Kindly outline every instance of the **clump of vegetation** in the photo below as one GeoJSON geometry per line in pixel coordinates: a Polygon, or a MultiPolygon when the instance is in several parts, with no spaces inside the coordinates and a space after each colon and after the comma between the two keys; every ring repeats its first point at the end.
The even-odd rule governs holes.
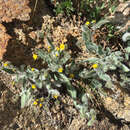
{"type": "Polygon", "coordinates": [[[71,97],[76,108],[80,111],[81,115],[89,120],[88,125],[92,125],[96,118],[96,112],[89,104],[93,99],[92,95],[85,90],[89,88],[94,92],[98,93],[100,95],[104,94],[103,88],[105,87],[113,90],[113,84],[114,86],[113,80],[109,74],[109,71],[118,71],[120,78],[120,85],[124,88],[129,90],[130,82],[130,77],[129,73],[130,71],[129,66],[130,68],[129,58],[130,54],[129,35],[124,34],[123,39],[127,44],[124,50],[125,53],[118,51],[112,52],[109,48],[103,49],[101,45],[97,45],[92,42],[92,33],[88,27],[88,23],[82,26],[82,34],[83,44],[84,42],[88,53],[93,55],[91,57],[81,61],[76,61],[70,54],[68,50],[68,45],[63,42],[57,45],[53,45],[50,37],[47,37],[47,48],[40,49],[36,49],[32,56],[36,64],[38,59],[42,59],[43,63],[42,63],[45,67],[40,70],[36,68],[32,68],[28,65],[27,67],[23,65],[19,68],[14,67],[10,64],[6,63],[3,64],[1,70],[9,73],[13,75],[14,82],[18,82],[22,85],[21,92],[20,97],[21,95],[21,109],[31,104],[36,105],[43,106],[44,101],[48,101],[52,99],[58,99],[62,93],[61,90],[65,90],[71,97]],[[82,82],[86,85],[84,87],[80,84],[73,85],[77,82],[82,82]],[[85,66],[87,62],[87,67],[85,66]]]}
{"type": "MultiPolygon", "coordinates": [[[[107,47],[105,51],[101,46],[102,45],[97,45],[93,43],[92,42],[92,34],[88,27],[86,26],[82,26],[82,36],[88,52],[93,54],[93,57],[87,59],[81,62],[85,62],[93,66],[91,67],[95,69],[93,70],[88,70],[86,67],[83,72],[80,73],[81,77],[88,81],[89,84],[95,89],[100,89],[104,87],[107,87],[112,89],[113,87],[112,79],[108,73],[110,71],[111,71],[115,70],[119,72],[119,74],[122,78],[123,81],[119,82],[122,84],[122,88],[127,83],[126,88],[129,89],[129,78],[128,73],[130,72],[129,65],[129,53],[130,55],[129,45],[125,48],[125,57],[124,55],[121,51],[117,51],[113,52],[107,47]],[[122,77],[122,75],[123,75],[125,76],[122,77]]],[[[128,37],[126,37],[126,38],[128,42],[129,43],[128,37]]]]}
{"type": "Polygon", "coordinates": [[[64,13],[69,16],[73,13],[75,9],[73,8],[73,4],[71,0],[65,0],[67,1],[57,2],[56,2],[55,6],[56,10],[55,8],[54,11],[56,14],[57,15],[61,13],[64,14],[64,13]]]}
{"type": "Polygon", "coordinates": [[[94,19],[98,20],[97,21],[101,19],[103,15],[104,16],[105,16],[111,13],[113,13],[116,7],[119,3],[119,1],[115,0],[117,1],[110,1],[112,0],[107,1],[103,2],[105,1],[91,0],[65,0],[67,1],[61,0],[62,1],[56,0],[50,0],[50,1],[54,6],[55,7],[54,11],[56,14],[56,15],[61,13],[63,14],[67,14],[65,15],[69,16],[76,12],[76,14],[80,15],[81,16],[87,16],[88,20],[90,20],[90,21],[94,19]]]}
{"type": "MultiPolygon", "coordinates": [[[[62,94],[67,94],[73,99],[73,103],[76,109],[78,109],[82,117],[88,118],[88,125],[91,126],[95,122],[96,118],[97,111],[92,107],[91,102],[94,102],[93,95],[105,95],[104,87],[113,90],[114,86],[114,80],[110,72],[117,74],[118,72],[118,79],[120,86],[129,91],[130,89],[130,35],[129,31],[124,34],[122,38],[126,45],[123,51],[113,51],[107,47],[105,49],[100,45],[95,44],[92,39],[93,39],[93,33],[90,28],[95,31],[98,27],[99,28],[104,24],[110,21],[106,20],[101,21],[96,24],[96,20],[100,19],[101,11],[105,8],[105,4],[99,4],[98,6],[98,1],[90,0],[82,0],[78,2],[79,6],[78,10],[80,14],[82,13],[86,14],[89,18],[87,22],[82,27],[82,40],[76,42],[86,46],[86,52],[90,55],[89,58],[81,60],[76,60],[70,53],[68,45],[66,42],[68,42],[66,37],[67,37],[69,33],[68,30],[65,30],[67,34],[63,40],[61,42],[57,37],[64,37],[61,35],[61,31],[64,28],[56,27],[60,30],[53,31],[54,18],[51,22],[47,19],[44,19],[44,23],[46,21],[47,26],[43,25],[42,30],[39,34],[39,38],[43,40],[45,35],[47,38],[46,42],[47,46],[41,49],[37,49],[33,52],[32,57],[36,64],[39,59],[42,60],[42,64],[44,68],[39,69],[28,66],[23,65],[19,68],[14,67],[11,63],[6,62],[1,64],[1,70],[12,75],[14,83],[19,83],[21,86],[21,91],[20,95],[21,99],[21,108],[32,105],[41,107],[53,99],[58,100],[62,94]],[[52,41],[52,36],[51,38],[52,33],[56,33],[53,36],[56,39],[52,41]],[[54,44],[59,41],[61,43],[54,44]],[[96,8],[93,8],[96,3],[96,8]],[[92,24],[94,26],[91,28],[92,24]],[[92,22],[88,21],[92,20],[92,22]]],[[[63,13],[67,14],[69,16],[73,13],[76,7],[71,0],[59,2],[55,3],[56,8],[55,10],[56,14],[63,13]]],[[[108,40],[112,37],[114,37],[113,33],[114,27],[108,24],[109,31],[108,40]]],[[[80,32],[77,28],[73,27],[72,31],[76,36],[80,32]],[[74,33],[74,29],[76,30],[74,33]]],[[[72,26],[68,24],[67,26],[72,26]]]]}

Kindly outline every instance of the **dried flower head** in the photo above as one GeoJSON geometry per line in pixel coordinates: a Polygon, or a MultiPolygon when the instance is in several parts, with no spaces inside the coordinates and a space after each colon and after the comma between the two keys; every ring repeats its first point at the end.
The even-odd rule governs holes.
{"type": "Polygon", "coordinates": [[[70,74],[69,76],[70,78],[74,78],[74,74],[70,74]]]}

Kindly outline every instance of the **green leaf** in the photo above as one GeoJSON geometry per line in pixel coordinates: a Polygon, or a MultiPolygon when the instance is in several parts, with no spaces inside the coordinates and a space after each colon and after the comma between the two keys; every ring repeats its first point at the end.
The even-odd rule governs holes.
{"type": "Polygon", "coordinates": [[[22,89],[21,100],[21,108],[25,108],[24,107],[29,105],[29,103],[31,100],[32,99],[30,89],[25,90],[27,89],[22,89]]]}
{"type": "Polygon", "coordinates": [[[126,53],[129,53],[130,55],[130,47],[126,47],[128,48],[125,48],[126,53]]]}
{"type": "Polygon", "coordinates": [[[52,41],[48,36],[47,38],[47,42],[48,46],[50,46],[53,51],[55,47],[54,46],[52,43],[52,41]]]}
{"type": "Polygon", "coordinates": [[[96,73],[94,70],[90,71],[89,71],[86,69],[83,70],[83,71],[79,73],[79,76],[83,78],[84,79],[92,78],[93,76],[93,78],[98,75],[96,73]]]}
{"type": "Polygon", "coordinates": [[[108,88],[112,88],[113,84],[112,85],[112,80],[111,82],[110,80],[106,82],[105,87],[108,88]]]}
{"type": "Polygon", "coordinates": [[[90,30],[87,26],[83,25],[82,28],[82,37],[84,41],[88,41],[91,42],[92,36],[92,34],[90,30]]]}
{"type": "Polygon", "coordinates": [[[65,83],[66,83],[67,87],[67,90],[70,95],[73,99],[76,99],[77,97],[77,93],[76,89],[72,86],[69,80],[64,74],[60,74],[61,78],[63,78],[65,83]]]}
{"type": "Polygon", "coordinates": [[[35,80],[35,83],[38,88],[42,88],[43,86],[42,80],[35,80]]]}
{"type": "Polygon", "coordinates": [[[98,51],[98,46],[95,44],[91,42],[86,41],[85,43],[86,47],[87,50],[91,53],[97,53],[98,51]]]}
{"type": "Polygon", "coordinates": [[[88,99],[86,93],[83,93],[81,96],[81,100],[84,104],[88,104],[88,99]]]}
{"type": "Polygon", "coordinates": [[[101,45],[98,45],[98,55],[103,55],[104,53],[104,51],[101,45]]]}
{"type": "Polygon", "coordinates": [[[104,20],[101,20],[91,28],[95,30],[101,27],[103,25],[110,22],[110,20],[106,19],[102,19],[104,20]]]}
{"type": "Polygon", "coordinates": [[[98,89],[102,87],[102,85],[98,80],[94,79],[92,79],[91,82],[91,84],[93,88],[97,88],[98,89]]]}
{"type": "Polygon", "coordinates": [[[44,37],[44,33],[43,32],[39,32],[38,34],[39,38],[43,39],[44,37]]]}
{"type": "Polygon", "coordinates": [[[130,70],[128,67],[121,63],[120,63],[119,67],[125,72],[129,72],[130,70]]]}
{"type": "Polygon", "coordinates": [[[94,109],[91,109],[89,113],[88,114],[90,119],[89,120],[87,124],[88,126],[92,126],[96,119],[96,113],[94,109]]]}
{"type": "Polygon", "coordinates": [[[98,74],[99,78],[105,81],[110,81],[111,79],[109,75],[100,71],[99,73],[98,71],[98,74]]]}
{"type": "Polygon", "coordinates": [[[95,63],[100,60],[99,58],[95,57],[91,57],[85,60],[82,60],[81,63],[83,62],[87,62],[91,64],[95,63]]]}
{"type": "Polygon", "coordinates": [[[51,85],[52,84],[46,84],[46,86],[48,93],[52,95],[56,95],[59,96],[60,94],[58,90],[57,89],[53,89],[51,85]]]}
{"type": "Polygon", "coordinates": [[[11,69],[6,68],[2,68],[2,70],[10,74],[14,74],[15,72],[11,69]]]}

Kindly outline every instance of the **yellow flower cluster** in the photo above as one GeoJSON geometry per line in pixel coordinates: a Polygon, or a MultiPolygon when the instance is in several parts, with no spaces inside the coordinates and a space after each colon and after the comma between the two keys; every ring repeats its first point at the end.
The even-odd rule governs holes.
{"type": "Polygon", "coordinates": [[[39,101],[43,102],[44,100],[43,96],[42,98],[39,99],[41,100],[37,99],[33,102],[33,105],[38,105],[38,103],[40,108],[41,107],[44,105],[41,103],[40,104],[39,101]]]}
{"type": "Polygon", "coordinates": [[[65,48],[65,44],[63,43],[61,43],[59,47],[56,47],[56,50],[59,51],[63,51],[65,48]]]}
{"type": "MultiPolygon", "coordinates": [[[[87,22],[85,23],[87,26],[91,24],[90,23],[89,21],[85,21],[87,22]]],[[[92,20],[91,22],[92,24],[97,22],[95,21],[97,20],[92,20]]]]}

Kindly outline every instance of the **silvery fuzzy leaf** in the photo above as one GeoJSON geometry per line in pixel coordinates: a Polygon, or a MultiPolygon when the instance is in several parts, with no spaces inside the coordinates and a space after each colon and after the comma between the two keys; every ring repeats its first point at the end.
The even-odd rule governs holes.
{"type": "Polygon", "coordinates": [[[112,85],[112,80],[111,82],[110,80],[106,82],[105,87],[108,88],[112,88],[113,84],[112,85]]]}
{"type": "Polygon", "coordinates": [[[86,94],[87,93],[81,95],[81,101],[86,104],[88,104],[88,99],[86,94]]]}
{"type": "Polygon", "coordinates": [[[73,99],[76,99],[77,97],[77,93],[76,89],[72,86],[69,80],[64,74],[60,74],[61,78],[65,81],[63,82],[66,83],[67,89],[68,92],[73,99]]]}
{"type": "Polygon", "coordinates": [[[126,47],[128,48],[125,48],[126,53],[130,54],[130,47],[126,47]]]}
{"type": "Polygon", "coordinates": [[[46,84],[46,86],[48,93],[52,95],[56,95],[59,96],[60,94],[58,90],[52,88],[51,85],[52,84],[46,84]]]}
{"type": "Polygon", "coordinates": [[[105,81],[110,81],[111,79],[109,75],[100,71],[96,74],[98,74],[99,78],[105,81]]]}
{"type": "Polygon", "coordinates": [[[102,87],[102,85],[98,80],[94,79],[92,79],[91,82],[91,84],[93,88],[97,88],[98,89],[102,87]]]}
{"type": "Polygon", "coordinates": [[[101,20],[91,28],[94,30],[95,30],[99,28],[103,25],[107,23],[110,23],[110,20],[106,19],[102,19],[104,20],[101,20]]]}
{"type": "Polygon", "coordinates": [[[35,80],[35,83],[38,88],[42,88],[43,86],[43,82],[40,80],[35,80]]]}
{"type": "Polygon", "coordinates": [[[52,39],[49,37],[47,37],[47,42],[48,46],[52,47],[50,48],[54,50],[55,47],[54,46],[52,43],[52,39]]]}
{"type": "Polygon", "coordinates": [[[130,32],[127,32],[123,34],[122,38],[123,42],[128,42],[126,41],[130,40],[130,32]]]}
{"type": "Polygon", "coordinates": [[[29,105],[29,104],[32,99],[32,98],[31,94],[30,89],[24,90],[23,88],[21,96],[21,108],[25,108],[24,107],[29,105]]]}
{"type": "Polygon", "coordinates": [[[85,42],[87,42],[85,41],[91,42],[92,38],[92,34],[90,30],[87,26],[84,25],[80,28],[82,28],[82,37],[85,42]]]}
{"type": "Polygon", "coordinates": [[[130,70],[128,67],[121,63],[120,62],[119,67],[125,72],[129,72],[130,70]]]}
{"type": "Polygon", "coordinates": [[[98,51],[98,46],[94,43],[86,41],[85,43],[86,47],[87,50],[92,53],[97,53],[98,51]]]}
{"type": "Polygon", "coordinates": [[[95,77],[97,75],[95,71],[91,70],[93,71],[87,71],[89,70],[85,69],[83,71],[79,73],[79,76],[85,79],[95,77]]]}
{"type": "Polygon", "coordinates": [[[105,52],[104,51],[101,45],[98,45],[98,51],[97,51],[99,56],[104,55],[105,52]]]}
{"type": "Polygon", "coordinates": [[[91,109],[89,113],[88,112],[89,118],[89,120],[87,124],[88,126],[92,126],[96,119],[96,113],[94,109],[91,109]]]}
{"type": "Polygon", "coordinates": [[[85,60],[81,61],[82,62],[87,62],[91,64],[95,63],[100,60],[100,59],[96,57],[92,57],[90,58],[89,58],[85,60]]]}

